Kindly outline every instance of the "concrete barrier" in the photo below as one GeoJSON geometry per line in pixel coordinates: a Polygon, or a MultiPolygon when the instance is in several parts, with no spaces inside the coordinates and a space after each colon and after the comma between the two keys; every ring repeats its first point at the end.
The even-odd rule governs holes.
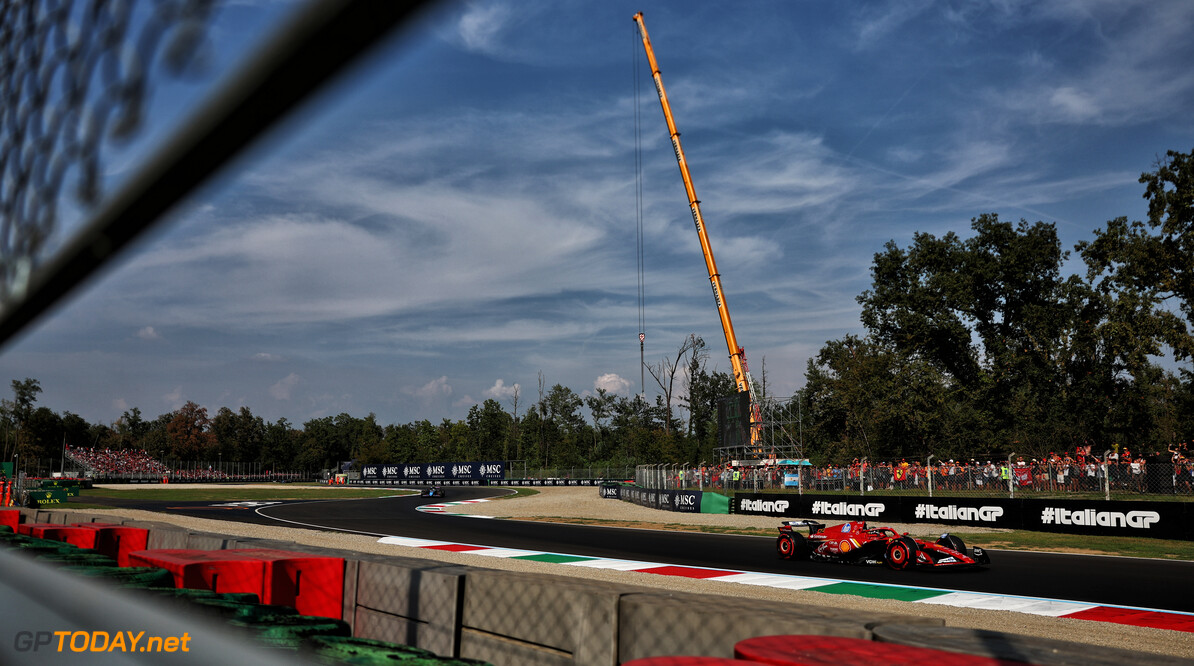
{"type": "Polygon", "coordinates": [[[659,656],[708,656],[730,658],[734,657],[734,645],[739,641],[759,636],[786,634],[802,634],[869,639],[873,636],[870,627],[883,623],[861,612],[830,614],[818,613],[817,607],[754,601],[746,611],[740,605],[727,603],[731,598],[713,595],[654,592],[624,596],[621,600],[618,639],[618,656],[622,661],[659,656]]]}
{"type": "Polygon", "coordinates": [[[466,577],[472,575],[475,569],[409,558],[363,557],[358,554],[356,558],[356,579],[345,587],[345,603],[352,606],[352,624],[355,636],[411,645],[445,656],[460,656],[461,602],[466,577]],[[350,588],[355,596],[349,601],[350,588]]]}
{"type": "Polygon", "coordinates": [[[495,662],[506,660],[505,654],[516,652],[522,663],[554,664],[563,663],[614,665],[618,663],[619,604],[624,595],[649,592],[650,588],[564,577],[479,569],[470,571],[465,582],[460,656],[495,662]]]}

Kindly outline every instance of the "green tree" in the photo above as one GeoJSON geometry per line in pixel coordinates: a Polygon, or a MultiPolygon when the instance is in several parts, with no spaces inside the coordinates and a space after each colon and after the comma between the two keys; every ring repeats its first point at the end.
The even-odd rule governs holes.
{"type": "Polygon", "coordinates": [[[192,401],[188,402],[174,413],[166,429],[169,439],[171,453],[177,458],[190,461],[211,461],[216,457],[215,440],[209,429],[210,423],[206,408],[200,406],[192,401]]]}
{"type": "Polygon", "coordinates": [[[595,462],[603,460],[604,454],[601,448],[601,442],[603,437],[604,421],[610,417],[617,397],[608,393],[606,388],[596,388],[596,395],[585,397],[585,405],[589,407],[593,422],[593,445],[589,455],[589,460],[595,462]]]}
{"type": "Polygon", "coordinates": [[[1109,221],[1103,229],[1096,230],[1094,241],[1079,243],[1077,247],[1087,265],[1089,280],[1098,283],[1104,293],[1117,293],[1133,312],[1132,327],[1128,330],[1139,346],[1152,354],[1157,340],[1169,346],[1178,361],[1194,358],[1194,339],[1191,335],[1191,325],[1194,321],[1194,151],[1183,153],[1171,150],[1156,165],[1156,171],[1142,173],[1138,181],[1146,186],[1144,196],[1148,201],[1148,224],[1121,217],[1109,221]],[[1178,315],[1169,304],[1175,304],[1184,317],[1178,315]]]}
{"type": "Polygon", "coordinates": [[[970,404],[954,403],[950,408],[986,433],[999,432],[993,437],[1029,443],[1045,450],[1100,436],[1105,427],[1106,401],[1115,401],[1124,376],[1144,371],[1153,348],[1138,346],[1138,338],[1124,333],[1133,329],[1136,308],[1107,289],[1097,290],[1079,276],[1060,274],[1068,253],[1063,251],[1053,224],[1005,223],[992,214],[972,219],[973,237],[964,240],[951,233],[939,238],[926,234],[915,234],[912,246],[904,250],[891,241],[874,259],[872,289],[859,296],[863,322],[876,342],[911,360],[924,361],[941,371],[954,400],[965,399],[970,404]]]}
{"type": "Polygon", "coordinates": [[[61,420],[63,432],[67,444],[73,447],[86,446],[92,444],[88,436],[91,426],[85,419],[78,415],[65,410],[62,415],[61,420]]]}
{"type": "Polygon", "coordinates": [[[297,462],[299,432],[294,429],[285,417],[267,425],[262,443],[261,460],[266,466],[267,471],[283,472],[303,469],[297,462]]]}
{"type": "MultiPolygon", "coordinates": [[[[23,455],[28,455],[32,452],[30,440],[31,435],[27,430],[29,420],[33,412],[38,396],[42,391],[39,381],[32,378],[27,378],[22,381],[12,380],[11,385],[14,396],[13,402],[4,401],[4,410],[12,417],[13,427],[12,437],[13,443],[13,450],[23,455]]],[[[6,442],[6,459],[10,458],[6,442]]]]}
{"type": "Polygon", "coordinates": [[[503,450],[507,441],[508,431],[511,426],[511,416],[506,413],[499,402],[491,398],[486,400],[480,405],[474,405],[470,408],[467,419],[471,442],[469,460],[486,460],[505,459],[503,450]]]}
{"type": "Polygon", "coordinates": [[[113,425],[114,429],[121,444],[121,448],[139,448],[148,451],[154,455],[158,455],[160,451],[156,450],[151,451],[143,440],[149,432],[150,424],[143,420],[141,411],[138,407],[134,407],[129,410],[124,411],[121,416],[113,425]]]}

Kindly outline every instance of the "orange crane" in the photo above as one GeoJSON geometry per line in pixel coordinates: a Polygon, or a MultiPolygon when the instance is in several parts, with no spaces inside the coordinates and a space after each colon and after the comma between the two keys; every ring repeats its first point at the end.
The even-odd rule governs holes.
{"type": "Polygon", "coordinates": [[[734,379],[739,392],[747,392],[750,396],[750,439],[753,446],[760,440],[760,414],[753,383],[749,372],[744,349],[738,345],[731,318],[704,221],[688,167],[655,56],[643,19],[643,15],[640,11],[634,15],[646,54],[686,191],[692,216],[698,235],[733,369],[734,379]]]}

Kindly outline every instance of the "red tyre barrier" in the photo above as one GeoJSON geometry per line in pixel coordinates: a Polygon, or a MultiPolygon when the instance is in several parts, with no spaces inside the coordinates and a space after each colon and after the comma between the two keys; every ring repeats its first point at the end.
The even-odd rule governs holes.
{"type": "Polygon", "coordinates": [[[777,666],[868,666],[872,664],[901,665],[948,664],[952,666],[1009,666],[1022,663],[922,648],[850,638],[806,635],[761,636],[744,640],[735,645],[735,657],[760,663],[777,666]]]}
{"type": "Polygon", "coordinates": [[[128,553],[129,566],[159,567],[168,571],[173,575],[176,588],[204,589],[219,593],[248,592],[260,595],[263,588],[264,564],[261,560],[242,559],[228,556],[226,551],[189,550],[183,549],[136,550],[128,553]]]}
{"type": "Polygon", "coordinates": [[[232,549],[223,553],[264,561],[262,603],[294,607],[302,615],[326,617],[340,619],[343,615],[344,560],[340,558],[315,555],[304,553],[270,549],[232,549]]]}
{"type": "Polygon", "coordinates": [[[31,531],[36,527],[42,527],[57,526],[50,523],[20,523],[16,529],[17,533],[26,536],[31,536],[31,531]]]}
{"type": "Polygon", "coordinates": [[[50,523],[25,523],[18,526],[18,533],[35,538],[60,541],[82,548],[94,549],[95,545],[95,531],[84,528],[71,527],[62,524],[50,523]]]}
{"type": "Polygon", "coordinates": [[[660,656],[635,659],[622,664],[622,666],[758,666],[759,662],[725,658],[692,656],[660,656]]]}
{"type": "Polygon", "coordinates": [[[32,536],[68,543],[82,549],[95,549],[97,534],[95,530],[86,528],[62,525],[55,525],[51,527],[34,530],[32,536]]]}
{"type": "Polygon", "coordinates": [[[211,590],[217,592],[249,592],[258,594],[264,604],[282,605],[294,608],[301,614],[339,619],[343,614],[344,562],[342,558],[319,556],[298,552],[268,549],[188,550],[161,549],[157,550],[140,550],[127,553],[130,566],[154,566],[166,569],[174,575],[176,587],[211,590]]]}
{"type": "Polygon", "coordinates": [[[19,509],[0,509],[0,525],[4,525],[12,528],[14,532],[19,532],[18,527],[20,524],[21,515],[19,509]]]}
{"type": "Polygon", "coordinates": [[[91,529],[96,532],[95,549],[100,553],[116,560],[118,566],[125,567],[132,566],[129,557],[129,553],[147,549],[149,529],[125,526],[113,523],[72,523],[71,526],[91,529]]]}

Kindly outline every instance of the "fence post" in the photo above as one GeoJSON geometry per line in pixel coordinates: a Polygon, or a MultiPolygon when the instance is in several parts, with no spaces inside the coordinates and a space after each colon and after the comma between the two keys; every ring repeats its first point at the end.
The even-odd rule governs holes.
{"type": "Polygon", "coordinates": [[[931,462],[935,455],[929,454],[926,460],[926,469],[928,480],[928,495],[931,499],[933,496],[933,483],[932,472],[933,468],[931,462]]]}
{"type": "Polygon", "coordinates": [[[1110,499],[1110,474],[1108,464],[1108,460],[1111,450],[1105,450],[1103,461],[1103,471],[1105,491],[1105,499],[1109,501],[1110,499]]]}
{"type": "Polygon", "coordinates": [[[859,474],[860,496],[864,496],[865,492],[866,482],[865,478],[866,474],[866,467],[867,458],[863,457],[860,462],[859,470],[859,474]]]}
{"type": "Polygon", "coordinates": [[[1009,454],[1007,462],[1009,473],[1008,481],[1010,498],[1014,500],[1015,484],[1015,474],[1014,469],[1012,466],[1012,458],[1016,455],[1015,451],[1009,454]]]}

